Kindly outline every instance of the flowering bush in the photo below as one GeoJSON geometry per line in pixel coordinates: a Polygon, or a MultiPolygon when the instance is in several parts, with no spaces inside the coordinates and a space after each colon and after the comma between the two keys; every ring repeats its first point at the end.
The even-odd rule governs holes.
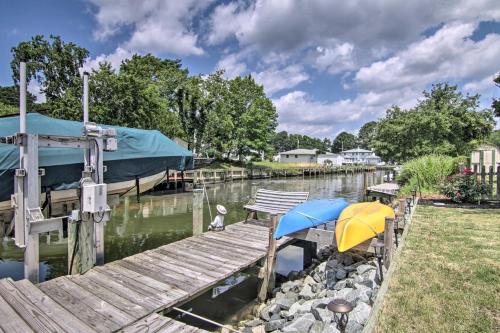
{"type": "Polygon", "coordinates": [[[488,194],[489,190],[488,185],[480,183],[473,171],[469,168],[464,168],[462,173],[447,177],[446,181],[441,187],[441,193],[455,202],[460,203],[467,202],[471,203],[480,202],[482,195],[488,194]]]}

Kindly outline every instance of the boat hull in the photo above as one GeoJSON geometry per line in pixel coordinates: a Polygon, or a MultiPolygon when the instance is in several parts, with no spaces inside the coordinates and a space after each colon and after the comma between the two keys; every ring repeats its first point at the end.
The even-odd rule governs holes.
{"type": "Polygon", "coordinates": [[[274,238],[278,239],[279,238],[301,230],[313,227],[333,221],[337,219],[344,208],[348,206],[348,202],[344,199],[340,198],[331,200],[325,199],[307,201],[298,205],[281,217],[280,221],[274,234],[274,238]]]}
{"type": "Polygon", "coordinates": [[[394,218],[394,212],[392,208],[377,201],[373,202],[366,202],[349,205],[340,215],[338,219],[335,231],[335,235],[338,249],[339,252],[344,252],[376,236],[385,230],[385,217],[394,218]]]}

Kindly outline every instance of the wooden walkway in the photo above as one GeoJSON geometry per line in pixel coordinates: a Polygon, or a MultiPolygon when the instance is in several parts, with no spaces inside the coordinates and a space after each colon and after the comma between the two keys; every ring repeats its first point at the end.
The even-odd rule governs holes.
{"type": "MultiPolygon", "coordinates": [[[[200,295],[235,273],[253,265],[266,256],[269,239],[269,229],[263,222],[252,220],[247,223],[241,222],[227,226],[223,232],[210,232],[195,236],[94,268],[82,275],[60,277],[33,286],[28,280],[14,281],[7,279],[0,280],[0,331],[9,332],[112,332],[118,331],[129,332],[205,332],[155,313],[178,306],[200,295]]],[[[284,237],[278,241],[278,248],[285,246],[291,239],[284,237]]]]}

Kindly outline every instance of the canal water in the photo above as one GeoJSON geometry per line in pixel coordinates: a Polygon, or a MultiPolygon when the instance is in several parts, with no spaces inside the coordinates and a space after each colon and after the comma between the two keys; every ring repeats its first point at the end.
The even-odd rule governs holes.
{"type": "MultiPolygon", "coordinates": [[[[155,193],[143,195],[139,204],[134,197],[122,198],[117,206],[112,209],[111,218],[106,227],[105,256],[107,262],[112,261],[183,239],[192,235],[192,192],[183,193],[155,193]]],[[[215,204],[222,204],[228,211],[224,223],[229,224],[243,220],[246,214],[242,207],[246,204],[259,188],[288,191],[310,191],[310,198],[335,198],[342,197],[351,202],[363,200],[363,173],[358,174],[309,176],[277,179],[243,180],[217,184],[207,184],[207,191],[213,214],[215,214],[215,204]]],[[[198,300],[185,305],[196,313],[206,314],[213,319],[227,322],[238,318],[231,317],[235,314],[244,312],[244,308],[255,298],[257,280],[254,271],[250,270],[240,277],[236,276],[218,289],[219,296],[215,297],[212,291],[198,300]],[[235,310],[229,313],[227,308],[235,310]],[[239,286],[231,288],[235,283],[239,286]]],[[[41,281],[67,274],[67,244],[66,239],[59,240],[57,232],[49,236],[40,236],[40,277],[41,281]]],[[[11,239],[4,238],[0,246],[0,278],[10,277],[16,280],[23,278],[23,254],[22,249],[17,248],[11,239]]],[[[302,269],[302,250],[292,246],[280,252],[277,259],[277,272],[286,275],[289,271],[302,269]]],[[[210,222],[208,204],[204,201],[204,231],[210,222]]],[[[370,174],[368,178],[370,186],[373,178],[370,174]]]]}

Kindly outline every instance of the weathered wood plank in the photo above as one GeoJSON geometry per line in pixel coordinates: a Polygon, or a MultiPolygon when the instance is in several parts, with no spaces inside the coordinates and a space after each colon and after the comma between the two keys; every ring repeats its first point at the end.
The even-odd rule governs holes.
{"type": "Polygon", "coordinates": [[[0,282],[0,294],[28,325],[38,332],[64,332],[64,330],[42,311],[36,306],[23,294],[15,287],[11,279],[2,279],[0,282]]]}
{"type": "Polygon", "coordinates": [[[225,241],[218,239],[204,237],[203,234],[192,241],[191,243],[203,243],[207,245],[217,244],[229,250],[234,250],[235,253],[251,256],[252,257],[262,255],[262,253],[265,253],[265,248],[260,249],[250,248],[244,245],[225,242],[225,241]]]}
{"type": "Polygon", "coordinates": [[[227,258],[234,258],[238,261],[245,261],[243,262],[253,261],[260,257],[263,254],[250,251],[245,252],[243,249],[234,246],[228,247],[228,243],[223,244],[217,241],[212,241],[208,242],[200,240],[193,240],[190,245],[192,247],[196,247],[207,252],[211,253],[213,252],[222,255],[227,258]]]}
{"type": "Polygon", "coordinates": [[[68,277],[69,279],[83,289],[84,289],[99,298],[111,304],[115,307],[124,312],[130,315],[134,318],[138,316],[143,316],[148,314],[147,310],[141,306],[121,296],[106,288],[92,280],[92,278],[86,275],[81,276],[73,277],[68,277]]]}
{"type": "Polygon", "coordinates": [[[15,333],[27,333],[34,332],[28,325],[3,298],[0,294],[0,328],[3,332],[10,333],[10,332],[15,333]]]}
{"type": "Polygon", "coordinates": [[[154,313],[134,323],[133,324],[122,329],[120,332],[125,333],[154,333],[161,332],[161,330],[168,322],[172,320],[172,319],[165,317],[159,315],[154,313]]]}
{"type": "Polygon", "coordinates": [[[85,274],[85,276],[92,279],[96,283],[110,290],[114,293],[122,297],[127,299],[132,302],[136,302],[136,303],[149,311],[153,311],[158,308],[162,306],[163,303],[160,298],[155,297],[156,295],[151,294],[136,290],[133,286],[129,283],[124,282],[123,279],[117,280],[99,272],[93,269],[85,274]]]}
{"type": "Polygon", "coordinates": [[[29,281],[27,280],[21,280],[14,283],[18,290],[28,298],[36,307],[42,311],[55,322],[65,330],[63,331],[76,333],[83,332],[96,332],[78,318],[65,309],[29,281]],[[60,319],[64,317],[64,321],[60,319]]]}
{"type": "Polygon", "coordinates": [[[218,240],[237,245],[243,245],[247,247],[261,251],[265,248],[265,244],[261,242],[257,243],[258,242],[252,243],[251,243],[222,235],[220,234],[222,233],[205,233],[202,237],[218,240]]]}
{"type": "Polygon", "coordinates": [[[160,248],[154,251],[167,255],[177,255],[181,257],[186,257],[199,262],[199,264],[208,269],[220,269],[233,270],[238,268],[239,266],[233,262],[229,262],[228,260],[217,257],[208,253],[199,252],[193,251],[187,251],[172,249],[164,248],[160,248]]]}
{"type": "Polygon", "coordinates": [[[174,265],[179,273],[185,274],[191,276],[195,278],[200,275],[204,275],[209,278],[216,279],[221,276],[216,271],[204,269],[198,266],[190,265],[183,261],[175,260],[177,259],[152,251],[148,251],[143,253],[153,258],[153,259],[157,260],[174,265]]]}

